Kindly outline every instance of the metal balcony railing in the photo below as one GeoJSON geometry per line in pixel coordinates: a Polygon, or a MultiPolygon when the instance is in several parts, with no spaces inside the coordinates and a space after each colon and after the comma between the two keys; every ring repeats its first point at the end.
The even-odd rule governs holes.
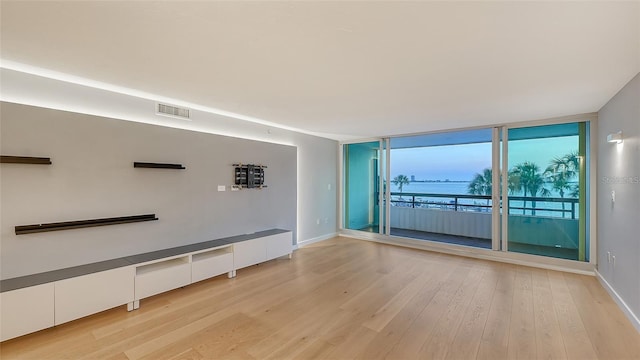
{"type": "MultiPolygon", "coordinates": [[[[415,208],[423,208],[456,211],[489,212],[493,206],[490,195],[453,194],[417,193],[409,193],[391,192],[391,206],[399,206],[415,208]]],[[[579,199],[575,198],[541,197],[509,196],[509,214],[516,215],[521,212],[524,214],[534,215],[542,213],[549,216],[565,218],[567,214],[572,219],[576,219],[579,199]]]]}

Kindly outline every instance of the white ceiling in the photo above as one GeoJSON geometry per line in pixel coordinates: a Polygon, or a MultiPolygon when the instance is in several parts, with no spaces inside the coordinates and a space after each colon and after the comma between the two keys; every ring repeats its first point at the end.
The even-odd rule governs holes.
{"type": "Polygon", "coordinates": [[[1,58],[8,60],[232,112],[339,139],[416,133],[445,129],[523,121],[597,111],[640,70],[640,2],[212,2],[144,2],[124,1],[88,2],[1,2],[1,58]]]}

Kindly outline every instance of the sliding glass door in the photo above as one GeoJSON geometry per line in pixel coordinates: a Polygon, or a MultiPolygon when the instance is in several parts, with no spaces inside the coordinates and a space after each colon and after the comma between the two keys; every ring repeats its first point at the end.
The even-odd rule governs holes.
{"type": "Polygon", "coordinates": [[[508,251],[583,261],[588,261],[587,222],[586,216],[587,202],[587,156],[588,124],[584,122],[508,129],[507,158],[506,185],[508,189],[506,196],[508,205],[507,236],[508,242],[507,247],[508,251]]]}
{"type": "Polygon", "coordinates": [[[390,234],[396,236],[490,249],[492,248],[492,192],[493,188],[492,149],[492,129],[482,129],[401,137],[391,139],[390,162],[390,234]]]}
{"type": "Polygon", "coordinates": [[[443,243],[496,251],[511,252],[589,262],[588,193],[589,122],[576,122],[530,127],[501,127],[409,136],[343,145],[343,228],[417,240],[443,243]]]}

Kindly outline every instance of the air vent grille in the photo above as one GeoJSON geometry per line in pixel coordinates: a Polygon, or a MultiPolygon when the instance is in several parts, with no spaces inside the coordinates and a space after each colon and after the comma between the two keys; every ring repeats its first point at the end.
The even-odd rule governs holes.
{"type": "Polygon", "coordinates": [[[190,119],[190,109],[182,108],[174,106],[158,103],[157,106],[157,113],[161,115],[165,115],[173,117],[176,117],[184,119],[190,119]]]}

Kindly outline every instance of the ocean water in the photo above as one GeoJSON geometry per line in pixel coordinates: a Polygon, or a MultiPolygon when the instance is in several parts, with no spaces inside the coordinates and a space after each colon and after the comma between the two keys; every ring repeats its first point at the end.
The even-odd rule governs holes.
{"type": "MultiPolygon", "coordinates": [[[[468,187],[470,182],[413,182],[403,186],[403,193],[409,193],[413,192],[418,193],[453,194],[468,194],[468,187]]],[[[391,182],[391,192],[399,192],[399,188],[391,182]]]]}
{"type": "MultiPolygon", "coordinates": [[[[470,182],[412,182],[403,186],[403,193],[420,193],[439,194],[462,195],[468,195],[468,187],[470,182]]],[[[552,211],[536,210],[536,216],[553,217],[562,217],[562,212],[552,210],[558,210],[562,209],[562,203],[556,202],[551,202],[537,201],[536,208],[541,209],[548,209],[552,211]]],[[[478,205],[487,205],[487,201],[483,199],[458,199],[458,204],[470,205],[459,207],[459,211],[468,211],[485,212],[490,211],[490,208],[482,207],[478,205]]],[[[423,205],[420,207],[439,208],[446,210],[453,210],[454,198],[429,198],[419,198],[423,201],[428,201],[435,204],[423,205]]],[[[511,214],[522,214],[522,210],[512,208],[520,207],[531,207],[531,201],[527,202],[526,206],[523,201],[511,200],[509,203],[511,214]]],[[[394,202],[393,206],[411,206],[411,203],[394,202]]],[[[391,182],[391,192],[399,192],[399,188],[391,182]]],[[[551,190],[550,197],[559,198],[559,194],[551,190]]],[[[571,209],[571,203],[565,203],[565,210],[571,209]]],[[[409,202],[412,198],[405,195],[402,199],[409,202]]],[[[575,215],[577,218],[578,208],[577,203],[575,206],[575,215]]],[[[571,217],[571,213],[565,212],[564,217],[571,217]]],[[[398,200],[398,196],[393,196],[391,200],[398,200]]],[[[526,214],[530,214],[531,210],[525,210],[526,214]]],[[[512,195],[522,196],[522,193],[512,195]]]]}

